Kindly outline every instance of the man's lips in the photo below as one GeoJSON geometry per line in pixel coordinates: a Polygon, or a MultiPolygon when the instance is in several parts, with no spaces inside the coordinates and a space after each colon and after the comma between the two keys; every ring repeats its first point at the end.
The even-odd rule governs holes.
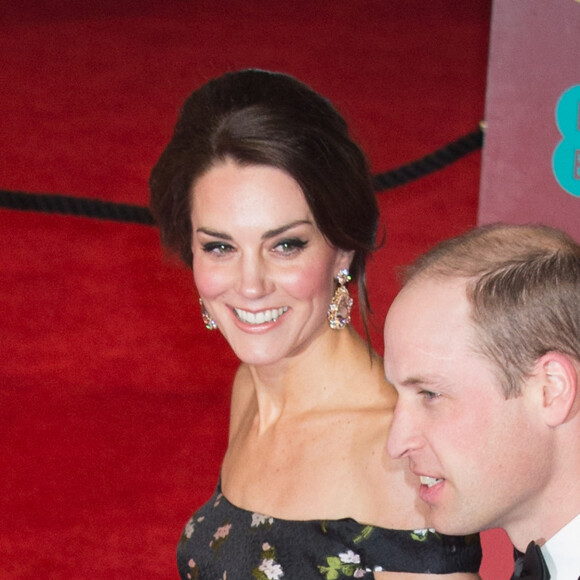
{"type": "Polygon", "coordinates": [[[420,479],[421,484],[426,486],[430,488],[437,484],[442,482],[444,478],[436,478],[429,476],[422,475],[421,474],[420,479]]]}
{"type": "Polygon", "coordinates": [[[429,476],[421,475],[420,480],[421,484],[419,490],[419,496],[421,500],[431,505],[437,504],[441,499],[441,494],[444,488],[445,478],[437,478],[429,476]]]}

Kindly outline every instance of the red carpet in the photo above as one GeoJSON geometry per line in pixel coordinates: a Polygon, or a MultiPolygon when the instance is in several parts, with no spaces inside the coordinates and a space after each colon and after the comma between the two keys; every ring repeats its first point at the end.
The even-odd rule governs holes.
{"type": "MultiPolygon", "coordinates": [[[[0,578],[176,578],[174,548],[183,523],[213,490],[226,440],[229,384],[236,362],[221,338],[202,327],[189,272],[163,261],[155,229],[145,226],[0,209],[0,578]]],[[[330,98],[350,121],[354,133],[367,151],[377,173],[416,159],[474,129],[483,116],[490,0],[378,1],[327,0],[278,3],[266,1],[112,1],[89,2],[25,0],[2,7],[0,22],[1,86],[0,188],[81,196],[146,205],[148,172],[170,133],[182,100],[196,85],[224,71],[249,66],[280,70],[294,74],[330,98]]],[[[388,239],[369,268],[370,290],[376,316],[375,347],[381,352],[380,325],[396,289],[395,270],[433,243],[475,225],[480,157],[476,152],[442,171],[379,196],[388,239]]],[[[496,532],[485,533],[484,580],[509,577],[509,549],[496,532]]]]}

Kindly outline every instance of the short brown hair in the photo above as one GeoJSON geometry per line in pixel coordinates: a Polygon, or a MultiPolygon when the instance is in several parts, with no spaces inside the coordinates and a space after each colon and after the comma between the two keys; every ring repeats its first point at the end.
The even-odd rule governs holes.
{"type": "Polygon", "coordinates": [[[474,229],[460,236],[444,241],[419,258],[407,271],[406,284],[420,277],[458,277],[467,279],[467,296],[472,306],[472,317],[478,341],[476,349],[495,363],[506,398],[518,396],[521,392],[522,385],[538,358],[551,351],[561,352],[580,363],[580,245],[564,232],[548,226],[495,224],[474,229]]]}

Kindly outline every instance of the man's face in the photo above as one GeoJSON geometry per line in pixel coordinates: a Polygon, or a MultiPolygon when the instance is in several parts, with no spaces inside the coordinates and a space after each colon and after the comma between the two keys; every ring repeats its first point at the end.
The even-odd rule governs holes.
{"type": "Polygon", "coordinates": [[[537,388],[525,388],[522,397],[505,399],[492,363],[475,350],[475,334],[469,318],[470,310],[463,279],[433,280],[418,278],[405,287],[392,306],[385,323],[385,371],[387,379],[396,387],[399,396],[388,444],[389,454],[394,457],[408,457],[411,470],[422,479],[418,495],[431,507],[432,525],[444,534],[465,534],[493,527],[521,526],[534,511],[534,506],[547,479],[549,450],[539,430],[540,418],[537,409],[537,388]]]}

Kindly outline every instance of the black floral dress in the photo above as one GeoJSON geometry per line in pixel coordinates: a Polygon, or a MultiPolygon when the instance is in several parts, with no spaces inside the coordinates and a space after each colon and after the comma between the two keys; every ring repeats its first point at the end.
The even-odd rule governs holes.
{"type": "Polygon", "coordinates": [[[440,535],[433,530],[392,530],[361,524],[352,519],[295,521],[279,519],[238,508],[229,502],[222,493],[219,483],[210,501],[200,508],[187,523],[177,547],[178,567],[182,580],[281,580],[338,580],[344,578],[363,578],[371,580],[373,572],[386,571],[418,573],[447,574],[457,572],[477,572],[481,561],[481,547],[478,535],[460,537],[440,535]]]}

